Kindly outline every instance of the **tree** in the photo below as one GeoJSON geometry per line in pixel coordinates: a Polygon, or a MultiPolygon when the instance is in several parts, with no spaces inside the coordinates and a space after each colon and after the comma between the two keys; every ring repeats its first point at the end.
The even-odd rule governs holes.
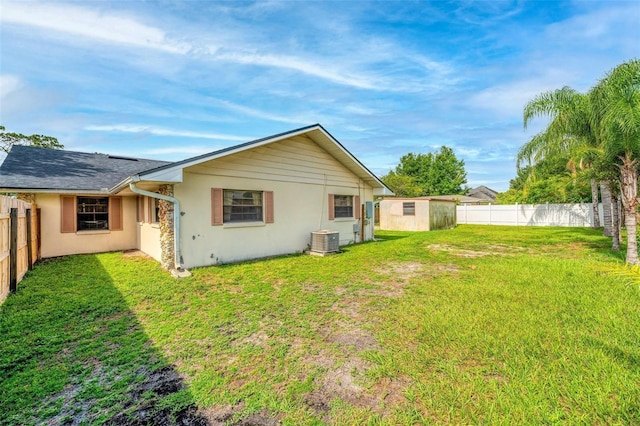
{"type": "Polygon", "coordinates": [[[55,137],[37,134],[35,134],[28,136],[23,134],[6,131],[5,127],[0,125],[0,149],[6,153],[8,153],[13,145],[26,145],[44,148],[59,149],[63,149],[64,147],[55,137]]]}
{"type": "Polygon", "coordinates": [[[467,191],[466,185],[467,181],[463,160],[458,160],[450,147],[442,146],[439,152],[434,153],[432,164],[429,170],[427,190],[428,195],[440,195],[463,194],[467,191]]]}
{"type": "Polygon", "coordinates": [[[551,157],[562,157],[568,160],[567,164],[575,171],[580,167],[590,179],[591,195],[593,214],[598,220],[594,222],[594,227],[599,227],[597,179],[598,171],[594,166],[602,155],[597,130],[591,113],[592,107],[590,97],[566,86],[557,90],[543,93],[537,96],[525,106],[523,119],[525,129],[532,118],[539,116],[547,116],[552,119],[546,129],[536,135],[520,149],[516,160],[519,168],[525,161],[534,166],[543,159],[551,157]]]}
{"type": "MultiPolygon", "coordinates": [[[[626,262],[630,264],[640,264],[638,257],[636,235],[637,184],[638,162],[640,155],[640,60],[633,60],[618,66],[611,71],[591,89],[587,95],[582,95],[567,87],[540,95],[526,105],[524,113],[525,128],[529,118],[538,115],[546,115],[551,117],[551,122],[545,130],[532,138],[520,151],[518,155],[519,162],[525,159],[535,162],[543,158],[564,153],[572,158],[584,155],[579,153],[589,152],[592,157],[597,173],[606,176],[613,167],[618,168],[617,178],[625,214],[625,222],[628,237],[626,262]]],[[[612,189],[616,187],[615,182],[609,182],[612,189]]],[[[614,228],[614,249],[616,236],[614,228]]],[[[616,200],[613,192],[612,199],[616,200]]]]}
{"type": "Polygon", "coordinates": [[[397,197],[408,198],[417,197],[421,195],[421,188],[412,176],[396,174],[394,171],[390,171],[387,175],[381,177],[381,180],[394,192],[397,197]]]}
{"type": "Polygon", "coordinates": [[[640,60],[632,60],[618,66],[609,72],[591,91],[592,98],[595,106],[593,115],[602,123],[600,128],[606,160],[618,167],[619,172],[620,193],[625,217],[625,226],[627,230],[627,248],[626,259],[627,263],[634,265],[640,264],[636,238],[636,224],[638,178],[638,163],[640,156],[640,60]]]}
{"type": "Polygon", "coordinates": [[[498,195],[496,202],[500,204],[509,204],[518,203],[529,204],[556,203],[581,203],[590,201],[589,176],[582,171],[571,166],[571,162],[565,157],[556,156],[542,159],[534,167],[530,166],[519,167],[515,178],[511,179],[509,190],[498,195]]]}
{"type": "Polygon", "coordinates": [[[419,154],[409,153],[401,157],[400,162],[396,167],[395,171],[391,171],[382,178],[383,182],[399,196],[408,197],[432,195],[461,194],[466,191],[466,173],[463,160],[458,160],[451,148],[443,146],[436,153],[419,154]]]}

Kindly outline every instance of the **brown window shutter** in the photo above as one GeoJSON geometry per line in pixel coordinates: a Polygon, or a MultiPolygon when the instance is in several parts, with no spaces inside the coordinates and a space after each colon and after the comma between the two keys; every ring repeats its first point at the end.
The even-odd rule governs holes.
{"type": "Polygon", "coordinates": [[[122,200],[122,197],[109,197],[109,229],[112,231],[123,230],[122,200]]]}
{"type": "Polygon", "coordinates": [[[274,204],[273,191],[264,191],[264,210],[265,208],[264,219],[265,223],[274,223],[274,204]]]}
{"type": "Polygon", "coordinates": [[[223,225],[223,189],[219,188],[211,188],[211,224],[214,226],[223,225]]]}
{"type": "Polygon", "coordinates": [[[62,196],[60,201],[61,205],[61,233],[72,233],[76,232],[76,196],[62,196]]]}
{"type": "Polygon", "coordinates": [[[334,194],[329,194],[328,197],[328,220],[334,220],[335,218],[334,198],[334,194]]]}
{"type": "Polygon", "coordinates": [[[354,196],[353,199],[353,206],[354,218],[356,219],[360,219],[361,215],[360,197],[358,196],[354,196]]]}

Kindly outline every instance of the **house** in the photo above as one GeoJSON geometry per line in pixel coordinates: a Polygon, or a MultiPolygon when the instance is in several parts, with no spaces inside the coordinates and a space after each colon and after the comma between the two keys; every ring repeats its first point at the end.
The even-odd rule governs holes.
{"type": "Polygon", "coordinates": [[[466,195],[474,198],[480,200],[476,203],[491,203],[495,202],[498,192],[487,187],[483,185],[468,190],[466,195]]]}
{"type": "Polygon", "coordinates": [[[0,168],[0,191],[19,193],[22,198],[31,197],[41,210],[41,257],[120,250],[138,249],[158,260],[167,269],[172,270],[225,263],[304,251],[309,245],[311,232],[326,229],[339,232],[340,245],[373,239],[373,196],[393,194],[384,184],[318,123],[316,124],[175,162],[164,162],[107,155],[14,146],[0,168]]]}
{"type": "Polygon", "coordinates": [[[380,229],[384,230],[405,231],[426,231],[455,228],[457,222],[456,213],[456,201],[449,199],[440,199],[437,197],[419,197],[417,198],[389,198],[383,199],[379,203],[380,229]]]}

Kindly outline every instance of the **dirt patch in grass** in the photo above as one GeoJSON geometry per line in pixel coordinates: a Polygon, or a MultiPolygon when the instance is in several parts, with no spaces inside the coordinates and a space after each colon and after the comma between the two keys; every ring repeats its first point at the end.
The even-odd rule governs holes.
{"type": "Polygon", "coordinates": [[[265,331],[261,329],[244,338],[238,339],[231,344],[235,347],[240,347],[246,345],[250,345],[259,346],[264,348],[267,347],[267,342],[268,344],[269,337],[265,331]]]}
{"type": "Polygon", "coordinates": [[[366,376],[366,371],[372,367],[371,363],[353,355],[345,359],[328,353],[321,353],[307,358],[308,362],[312,363],[326,370],[315,379],[316,388],[304,398],[307,404],[327,421],[331,403],[334,399],[339,399],[354,406],[368,409],[383,416],[389,414],[393,408],[407,401],[403,394],[405,390],[410,384],[408,380],[384,378],[372,384],[366,376]]]}
{"type": "Polygon", "coordinates": [[[376,404],[376,395],[368,391],[364,386],[366,370],[371,367],[370,363],[356,356],[350,356],[345,360],[327,352],[322,352],[308,357],[304,360],[325,370],[315,380],[316,388],[305,397],[306,404],[321,415],[330,412],[330,403],[337,398],[356,406],[374,408],[376,404]]]}
{"type": "Polygon", "coordinates": [[[244,409],[245,407],[244,402],[234,406],[210,407],[200,411],[200,415],[205,418],[208,426],[223,426],[227,425],[238,426],[276,426],[280,424],[279,416],[272,416],[268,411],[264,410],[257,413],[253,413],[234,421],[244,409]]]}
{"type": "Polygon", "coordinates": [[[435,277],[442,274],[456,273],[460,270],[456,265],[450,264],[431,263],[409,262],[390,262],[374,270],[376,273],[389,276],[388,280],[380,282],[371,282],[377,288],[359,290],[358,296],[377,296],[393,298],[397,298],[403,296],[405,287],[409,285],[411,279],[418,277],[435,277]]]}
{"type": "Polygon", "coordinates": [[[140,250],[132,249],[133,250],[128,250],[123,252],[122,255],[124,258],[151,258],[150,256],[140,250]]]}
{"type": "MultiPolygon", "coordinates": [[[[151,371],[144,367],[138,371],[138,377],[144,377],[144,381],[133,383],[129,388],[128,395],[120,401],[121,407],[105,424],[110,425],[175,425],[204,426],[210,424],[193,403],[184,406],[168,407],[162,406],[161,399],[181,391],[185,388],[182,379],[172,367],[167,366],[151,371]]],[[[62,403],[56,416],[47,419],[47,424],[56,424],[73,425],[90,424],[95,422],[96,410],[101,411],[99,407],[100,401],[80,395],[86,392],[86,388],[94,385],[105,386],[120,379],[97,362],[90,375],[77,384],[69,385],[59,393],[47,399],[43,404],[53,406],[62,403]]]]}
{"type": "Polygon", "coordinates": [[[398,280],[407,280],[413,277],[417,276],[421,274],[425,267],[424,263],[416,262],[390,262],[381,267],[376,269],[375,272],[387,275],[392,275],[398,280]]]}
{"type": "MultiPolygon", "coordinates": [[[[436,276],[440,274],[457,272],[459,270],[457,266],[452,264],[429,263],[411,262],[390,262],[374,271],[378,273],[388,275],[392,275],[395,279],[395,281],[404,280],[408,280],[415,277],[422,276],[436,276]]],[[[431,245],[434,246],[442,246],[440,245],[431,245]]]]}
{"type": "MultiPolygon", "coordinates": [[[[339,316],[333,320],[330,327],[317,330],[324,342],[330,345],[311,354],[303,354],[301,364],[315,367],[319,370],[314,382],[316,388],[304,396],[305,403],[319,415],[324,421],[331,422],[330,414],[332,401],[338,399],[353,406],[363,408],[384,416],[390,413],[390,409],[406,401],[403,394],[408,384],[400,380],[392,380],[384,378],[374,382],[367,376],[367,371],[373,368],[373,364],[359,356],[364,351],[376,351],[381,349],[373,332],[361,325],[368,323],[368,305],[372,300],[372,296],[383,289],[369,289],[351,292],[343,288],[335,288],[334,295],[341,296],[329,309],[339,316]]],[[[424,273],[424,265],[419,263],[394,264],[384,269],[391,274],[401,273],[403,282],[409,277],[424,273]]],[[[378,284],[389,292],[395,289],[387,282],[378,284]]],[[[402,289],[399,284],[392,296],[400,297],[402,289]]]]}
{"type": "Polygon", "coordinates": [[[516,254],[516,252],[526,251],[525,248],[499,244],[484,245],[483,250],[476,250],[464,249],[445,244],[432,244],[427,246],[428,250],[446,252],[454,256],[465,258],[475,258],[489,256],[512,256],[516,254]]]}
{"type": "Polygon", "coordinates": [[[186,406],[173,408],[164,407],[160,409],[157,405],[161,398],[174,394],[184,389],[183,380],[173,368],[167,366],[153,371],[147,371],[145,367],[139,370],[139,374],[145,377],[144,381],[134,385],[129,393],[129,397],[123,410],[106,423],[110,425],[163,425],[167,424],[197,426],[204,426],[209,424],[206,418],[199,413],[194,403],[186,406]],[[143,394],[154,394],[152,398],[142,398],[143,394]],[[135,404],[142,399],[146,401],[139,405],[135,404]]]}

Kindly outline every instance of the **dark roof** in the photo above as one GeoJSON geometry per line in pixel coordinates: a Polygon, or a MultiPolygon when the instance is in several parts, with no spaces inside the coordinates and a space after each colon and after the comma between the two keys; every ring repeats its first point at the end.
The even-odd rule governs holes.
{"type": "Polygon", "coordinates": [[[356,174],[371,184],[375,188],[379,187],[393,194],[385,185],[341,144],[319,124],[316,124],[258,139],[176,162],[169,162],[60,150],[46,149],[15,145],[0,168],[0,190],[17,191],[24,190],[29,192],[38,190],[55,191],[96,191],[103,192],[107,190],[117,192],[127,185],[127,178],[165,181],[166,176],[161,176],[165,171],[170,173],[175,169],[179,169],[200,163],[211,159],[282,139],[291,135],[314,132],[318,138],[317,143],[356,174]]]}
{"type": "Polygon", "coordinates": [[[140,172],[169,164],[169,162],[117,156],[94,153],[87,153],[63,150],[39,148],[28,146],[14,145],[0,167],[0,188],[10,190],[28,189],[33,190],[77,190],[100,191],[106,188],[110,189],[129,176],[134,175],[140,172]]]}
{"type": "Polygon", "coordinates": [[[485,186],[482,185],[475,188],[469,190],[467,193],[468,196],[479,198],[485,200],[494,201],[498,193],[495,191],[485,186]]]}

